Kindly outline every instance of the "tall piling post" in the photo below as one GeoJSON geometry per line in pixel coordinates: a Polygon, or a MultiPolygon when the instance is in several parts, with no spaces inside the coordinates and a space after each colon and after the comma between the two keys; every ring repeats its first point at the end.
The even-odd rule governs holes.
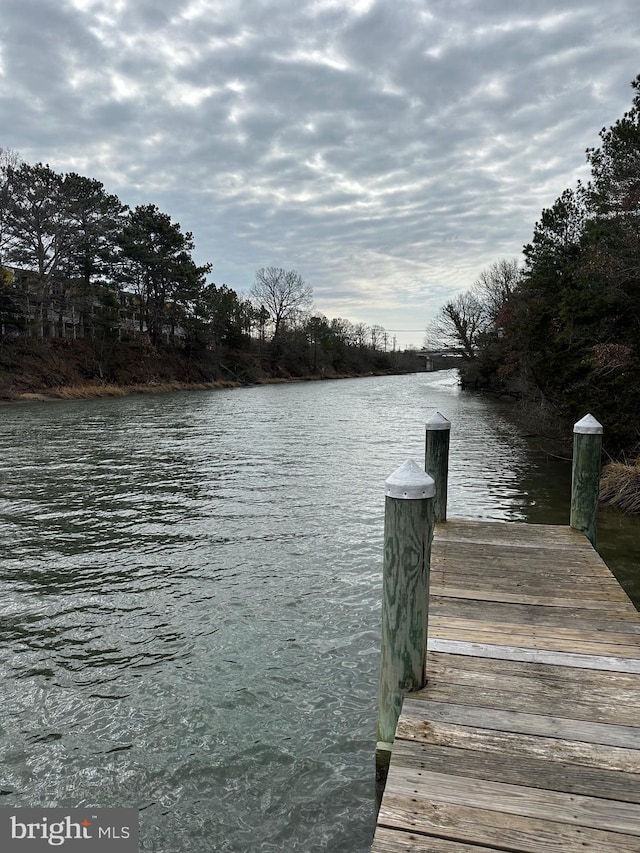
{"type": "Polygon", "coordinates": [[[570,526],[585,533],[585,534],[595,548],[597,535],[597,520],[603,427],[591,414],[588,414],[574,425],[574,443],[573,448],[570,526]]]}
{"type": "Polygon", "coordinates": [[[426,423],[425,450],[425,471],[435,480],[434,515],[435,522],[446,522],[447,505],[448,471],[451,422],[438,411],[426,423]]]}
{"type": "Polygon", "coordinates": [[[384,784],[397,724],[405,692],[421,689],[426,683],[426,664],[430,557],[434,523],[433,516],[434,480],[410,459],[399,467],[386,481],[383,572],[382,639],[378,702],[376,770],[379,791],[384,784]]]}

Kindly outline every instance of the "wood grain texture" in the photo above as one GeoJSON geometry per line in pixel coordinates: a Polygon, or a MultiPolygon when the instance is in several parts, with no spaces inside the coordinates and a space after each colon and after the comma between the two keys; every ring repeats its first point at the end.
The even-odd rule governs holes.
{"type": "MultiPolygon", "coordinates": [[[[461,845],[475,844],[482,845],[485,851],[506,851],[518,853],[639,853],[637,834],[627,834],[521,815],[433,800],[412,791],[394,791],[385,797],[378,821],[379,826],[402,829],[406,828],[416,835],[421,834],[431,843],[431,838],[446,839],[461,845]]],[[[460,853],[466,848],[453,846],[452,853],[460,853]]]]}
{"type": "Polygon", "coordinates": [[[491,644],[471,643],[445,639],[433,638],[428,640],[428,649],[462,655],[471,655],[499,659],[528,661],[573,667],[621,672],[640,673],[640,661],[635,658],[626,659],[622,657],[589,655],[585,653],[562,652],[522,647],[502,646],[491,644]]]}
{"type": "Polygon", "coordinates": [[[371,849],[371,853],[487,853],[487,847],[464,844],[442,838],[428,837],[410,832],[382,827],[378,827],[374,843],[371,849]]]}
{"type": "Polygon", "coordinates": [[[408,740],[479,751],[484,756],[495,752],[526,756],[551,761],[558,761],[595,769],[602,772],[615,771],[638,775],[640,756],[639,751],[626,747],[615,747],[576,740],[566,740],[558,737],[522,734],[446,722],[429,721],[403,715],[399,720],[397,732],[397,741],[408,740]]]}
{"type": "Polygon", "coordinates": [[[382,641],[378,699],[378,743],[392,743],[405,691],[421,688],[425,682],[429,589],[429,566],[433,527],[433,499],[408,500],[386,497],[382,615],[382,641]]]}
{"type": "Polygon", "coordinates": [[[429,801],[499,812],[516,816],[550,820],[572,825],[629,834],[637,833],[640,822],[640,805],[636,804],[574,794],[500,782],[484,781],[479,785],[476,779],[401,766],[392,761],[388,776],[394,790],[411,798],[425,791],[429,801]]]}
{"type": "Polygon", "coordinates": [[[448,465],[449,459],[450,429],[431,430],[427,428],[425,439],[425,470],[434,478],[436,491],[434,499],[434,518],[436,522],[445,522],[447,515],[448,465]]]}
{"type": "Polygon", "coordinates": [[[551,706],[546,714],[540,714],[498,709],[481,705],[477,706],[430,700],[428,687],[419,693],[407,695],[402,713],[423,720],[439,720],[480,727],[500,731],[529,734],[624,747],[640,750],[640,727],[612,725],[593,721],[553,715],[551,706]]]}
{"type": "Polygon", "coordinates": [[[460,738],[457,746],[451,745],[420,744],[404,739],[396,739],[393,754],[395,766],[445,774],[452,776],[491,781],[499,778],[501,782],[556,791],[561,791],[593,797],[640,803],[640,770],[637,751],[635,756],[637,772],[628,773],[584,766],[558,758],[556,752],[537,758],[519,749],[518,742],[510,743],[503,740],[503,747],[490,752],[470,748],[465,738],[460,738]]]}
{"type": "Polygon", "coordinates": [[[613,679],[606,672],[580,669],[543,663],[533,663],[525,661],[488,659],[483,657],[455,655],[433,651],[429,653],[429,679],[444,677],[449,673],[483,679],[483,683],[487,683],[486,678],[499,683],[506,689],[521,689],[523,680],[531,681],[537,688],[539,684],[548,685],[564,691],[575,690],[580,694],[580,702],[588,692],[608,690],[615,696],[618,690],[636,692],[640,687],[637,676],[618,672],[613,679]]]}
{"type": "Polygon", "coordinates": [[[568,527],[463,521],[436,525],[432,549],[430,589],[431,597],[426,686],[406,696],[398,725],[372,853],[476,853],[499,850],[514,853],[640,853],[640,615],[583,534],[568,527]]]}
{"type": "Polygon", "coordinates": [[[471,619],[484,618],[495,624],[512,623],[520,625],[545,625],[584,629],[597,632],[629,633],[640,637],[640,623],[636,609],[611,613],[601,602],[599,608],[585,608],[573,606],[533,606],[535,602],[496,602],[485,600],[442,596],[432,584],[430,604],[430,613],[432,617],[442,616],[453,619],[458,618],[471,619]]]}
{"type": "Polygon", "coordinates": [[[577,611],[600,610],[605,606],[612,617],[636,620],[639,614],[626,594],[621,590],[613,595],[603,595],[596,586],[591,597],[585,589],[578,600],[572,595],[563,596],[555,594],[548,596],[537,594],[529,588],[521,586],[514,592],[492,588],[478,589],[468,586],[463,586],[450,574],[443,583],[437,583],[431,578],[431,595],[443,597],[493,602],[501,602],[528,605],[539,605],[548,608],[560,608],[575,607],[577,611]]]}
{"type": "Polygon", "coordinates": [[[570,513],[570,526],[575,529],[584,533],[592,545],[596,545],[597,529],[597,520],[602,447],[602,434],[583,434],[575,433],[573,447],[571,500],[570,513]]]}

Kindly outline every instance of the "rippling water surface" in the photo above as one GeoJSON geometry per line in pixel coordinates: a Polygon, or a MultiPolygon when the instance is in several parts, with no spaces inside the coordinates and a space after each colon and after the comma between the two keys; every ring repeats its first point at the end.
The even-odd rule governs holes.
{"type": "Polygon", "coordinates": [[[374,824],[374,758],[384,480],[405,458],[424,459],[424,421],[437,407],[453,421],[450,505],[458,518],[524,519],[533,501],[522,483],[530,462],[527,447],[505,411],[490,401],[459,394],[454,372],[299,384],[71,403],[4,406],[0,411],[0,647],[3,699],[0,709],[0,804],[20,806],[137,806],[141,811],[141,849],[166,853],[213,851],[236,853],[366,853],[374,824]]]}

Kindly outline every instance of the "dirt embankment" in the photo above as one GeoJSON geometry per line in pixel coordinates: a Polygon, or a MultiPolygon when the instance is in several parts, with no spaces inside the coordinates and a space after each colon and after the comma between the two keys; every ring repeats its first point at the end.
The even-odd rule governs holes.
{"type": "Polygon", "coordinates": [[[121,343],[107,352],[93,342],[85,340],[54,340],[41,342],[28,339],[16,338],[0,344],[0,398],[5,400],[117,396],[132,392],[174,390],[180,388],[203,388],[243,384],[259,378],[260,369],[249,364],[239,364],[236,371],[225,365],[215,353],[205,352],[196,357],[180,350],[158,349],[144,343],[121,343]]]}
{"type": "Polygon", "coordinates": [[[90,398],[189,389],[221,388],[261,383],[283,382],[300,379],[341,378],[348,376],[373,374],[333,374],[293,376],[284,369],[267,367],[258,354],[205,351],[190,354],[184,350],[156,348],[145,342],[122,342],[108,349],[94,342],[82,339],[37,341],[25,338],[13,338],[0,343],[0,401],[90,398]]]}

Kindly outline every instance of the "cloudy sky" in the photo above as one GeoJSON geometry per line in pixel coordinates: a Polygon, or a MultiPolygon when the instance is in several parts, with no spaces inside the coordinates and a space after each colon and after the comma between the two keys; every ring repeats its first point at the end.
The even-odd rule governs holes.
{"type": "Polygon", "coordinates": [[[586,175],[584,148],[598,143],[598,130],[621,116],[631,103],[630,81],[640,72],[640,11],[636,0],[161,0],[0,0],[0,147],[15,149],[27,162],[46,162],[58,171],[74,171],[100,180],[126,204],[154,203],[195,236],[197,261],[213,263],[212,279],[242,292],[249,290],[258,267],[273,265],[297,269],[313,288],[316,307],[328,316],[379,324],[395,334],[399,346],[422,344],[424,327],[448,297],[471,286],[480,271],[495,260],[519,256],[542,209],[586,175]]]}

